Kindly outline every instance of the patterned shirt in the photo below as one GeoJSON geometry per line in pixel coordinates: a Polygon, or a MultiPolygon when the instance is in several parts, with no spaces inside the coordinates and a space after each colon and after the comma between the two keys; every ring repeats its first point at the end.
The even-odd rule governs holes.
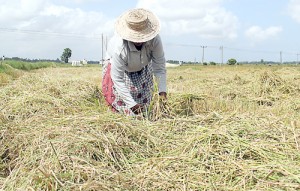
{"type": "Polygon", "coordinates": [[[125,40],[121,39],[116,33],[110,41],[106,55],[106,59],[110,59],[111,67],[111,76],[114,83],[114,86],[128,107],[130,108],[137,104],[132,97],[130,93],[129,87],[126,87],[124,81],[124,75],[125,71],[132,72],[136,72],[141,70],[152,61],[153,72],[158,82],[159,92],[166,92],[167,87],[166,82],[166,73],[165,60],[163,48],[160,36],[158,35],[151,40],[144,43],[141,50],[137,50],[135,46],[132,42],[125,40]]]}

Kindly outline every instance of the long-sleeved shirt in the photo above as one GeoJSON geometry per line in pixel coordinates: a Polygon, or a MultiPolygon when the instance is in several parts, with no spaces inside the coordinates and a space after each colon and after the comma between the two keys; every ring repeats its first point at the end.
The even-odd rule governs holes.
{"type": "Polygon", "coordinates": [[[134,44],[130,41],[124,40],[116,34],[115,34],[110,41],[106,55],[106,59],[110,59],[111,67],[111,74],[112,80],[117,91],[125,103],[130,108],[137,104],[132,97],[130,93],[129,87],[126,86],[124,80],[125,71],[132,72],[140,71],[140,70],[151,62],[152,62],[153,72],[155,76],[158,81],[158,86],[159,92],[166,92],[167,87],[166,82],[166,75],[165,58],[161,39],[159,35],[151,40],[144,43],[141,50],[137,50],[134,44]]]}

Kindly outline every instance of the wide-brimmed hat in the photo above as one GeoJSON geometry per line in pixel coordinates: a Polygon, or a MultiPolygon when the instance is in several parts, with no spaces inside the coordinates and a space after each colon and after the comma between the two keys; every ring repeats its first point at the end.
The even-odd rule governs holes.
{"type": "Polygon", "coordinates": [[[115,27],[116,31],[120,36],[123,39],[134,42],[144,42],[148,41],[152,39],[159,33],[160,29],[160,24],[158,18],[151,12],[147,10],[140,8],[135,9],[129,10],[122,14],[117,20],[115,24],[115,27]]]}

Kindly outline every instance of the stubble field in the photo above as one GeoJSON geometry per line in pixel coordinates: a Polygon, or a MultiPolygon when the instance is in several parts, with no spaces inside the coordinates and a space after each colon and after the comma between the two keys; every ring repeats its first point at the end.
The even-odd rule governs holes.
{"type": "Polygon", "coordinates": [[[139,120],[111,113],[105,105],[100,91],[101,83],[101,67],[48,68],[26,73],[19,78],[1,87],[0,96],[0,190],[152,190],[291,190],[300,190],[300,66],[290,66],[241,65],[237,66],[185,66],[168,69],[168,103],[159,102],[156,94],[146,119],[139,120]]]}

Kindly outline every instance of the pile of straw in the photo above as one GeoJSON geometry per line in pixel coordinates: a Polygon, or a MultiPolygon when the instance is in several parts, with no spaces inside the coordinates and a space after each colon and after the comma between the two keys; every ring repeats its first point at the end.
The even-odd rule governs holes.
{"type": "MultiPolygon", "coordinates": [[[[179,67],[169,72],[169,92],[168,100],[160,100],[155,93],[148,117],[140,120],[111,113],[105,105],[99,89],[101,82],[101,71],[99,67],[83,68],[60,68],[42,69],[34,73],[29,73],[5,86],[0,88],[0,190],[151,190],[300,190],[300,116],[299,112],[300,104],[296,92],[300,83],[283,77],[282,81],[270,82],[270,77],[258,80],[255,66],[237,66],[234,70],[230,67],[209,67],[193,68],[179,67]],[[276,88],[268,96],[278,93],[276,101],[272,106],[260,105],[252,100],[261,97],[261,84],[267,82],[276,88]],[[287,83],[294,91],[287,94],[278,89],[287,83]]],[[[299,78],[299,70],[297,72],[289,74],[299,78]]],[[[276,76],[282,76],[279,67],[276,76]]],[[[261,71],[259,75],[266,76],[261,71]]]]}

